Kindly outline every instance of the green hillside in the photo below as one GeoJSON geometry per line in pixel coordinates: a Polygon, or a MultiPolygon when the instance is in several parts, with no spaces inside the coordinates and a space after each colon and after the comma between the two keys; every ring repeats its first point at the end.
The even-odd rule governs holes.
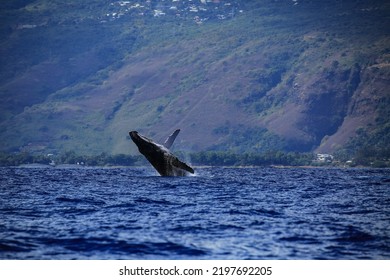
{"type": "Polygon", "coordinates": [[[57,153],[72,151],[81,154],[137,154],[136,148],[128,137],[128,131],[135,130],[161,141],[176,128],[182,129],[174,149],[192,152],[214,150],[241,152],[262,152],[271,150],[334,153],[352,155],[369,147],[378,153],[390,150],[389,86],[390,76],[390,5],[385,1],[345,1],[339,0],[317,1],[302,0],[226,1],[100,1],[96,0],[76,1],[17,0],[8,2],[1,7],[0,44],[0,130],[1,150],[9,152],[57,153]]]}

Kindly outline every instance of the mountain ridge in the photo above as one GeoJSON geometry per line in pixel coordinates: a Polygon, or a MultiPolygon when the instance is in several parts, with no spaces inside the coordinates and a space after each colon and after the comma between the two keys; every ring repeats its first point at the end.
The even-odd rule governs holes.
{"type": "MultiPolygon", "coordinates": [[[[121,17],[102,22],[102,18],[90,19],[95,9],[100,16],[109,3],[101,4],[92,0],[88,13],[83,15],[82,10],[67,9],[62,14],[52,2],[54,8],[41,1],[26,1],[28,9],[43,13],[38,7],[43,7],[58,15],[58,22],[30,28],[8,30],[9,36],[1,42],[2,55],[13,54],[24,67],[22,71],[12,65],[13,76],[2,69],[0,89],[1,108],[2,150],[10,151],[55,152],[70,150],[90,154],[103,153],[137,153],[128,138],[127,131],[135,130],[161,141],[176,128],[183,128],[175,149],[193,151],[212,150],[259,151],[271,150],[333,152],[348,146],[351,140],[362,135],[383,135],[382,146],[386,146],[388,119],[388,111],[383,104],[389,104],[387,96],[389,81],[389,34],[387,29],[389,5],[382,1],[373,3],[346,1],[325,1],[317,6],[312,2],[298,1],[263,1],[261,6],[257,1],[232,1],[244,11],[231,19],[206,21],[200,24],[191,18],[185,20],[174,17],[121,17]],[[33,45],[27,50],[33,55],[28,60],[8,46],[21,47],[32,40],[34,33],[50,45],[33,45]]],[[[20,8],[16,13],[26,13],[26,8],[20,8]]],[[[363,148],[363,143],[349,149],[363,148]]],[[[8,26],[21,26],[8,21],[8,26]]],[[[7,59],[3,65],[11,65],[7,59]]]]}

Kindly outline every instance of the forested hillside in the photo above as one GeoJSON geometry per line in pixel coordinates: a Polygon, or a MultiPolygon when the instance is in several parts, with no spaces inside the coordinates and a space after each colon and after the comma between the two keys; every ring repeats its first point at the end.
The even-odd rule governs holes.
{"type": "Polygon", "coordinates": [[[106,154],[137,154],[136,148],[128,137],[128,131],[136,130],[160,142],[177,127],[183,129],[173,148],[188,152],[211,151],[253,152],[284,151],[335,153],[347,158],[369,150],[370,155],[389,158],[390,144],[390,74],[390,6],[387,1],[309,0],[214,1],[156,0],[152,1],[50,0],[9,0],[2,4],[0,12],[0,130],[1,150],[7,152],[52,153],[57,154],[68,151],[87,155],[106,154]]]}

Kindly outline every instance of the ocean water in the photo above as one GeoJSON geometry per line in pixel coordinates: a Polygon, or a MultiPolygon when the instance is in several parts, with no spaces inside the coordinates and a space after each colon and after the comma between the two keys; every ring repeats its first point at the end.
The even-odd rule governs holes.
{"type": "Polygon", "coordinates": [[[390,259],[390,169],[286,168],[198,168],[196,176],[164,178],[156,175],[151,168],[0,168],[0,259],[330,259],[390,259]]]}

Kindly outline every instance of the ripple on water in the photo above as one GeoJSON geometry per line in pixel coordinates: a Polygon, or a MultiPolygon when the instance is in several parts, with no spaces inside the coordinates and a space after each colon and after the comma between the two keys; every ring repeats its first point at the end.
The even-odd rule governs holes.
{"type": "Polygon", "coordinates": [[[0,259],[217,259],[390,259],[389,215],[390,211],[390,171],[386,169],[375,170],[367,169],[243,168],[201,168],[196,176],[180,178],[162,178],[146,168],[5,168],[0,168],[0,210],[2,222],[0,226],[0,259]]]}

